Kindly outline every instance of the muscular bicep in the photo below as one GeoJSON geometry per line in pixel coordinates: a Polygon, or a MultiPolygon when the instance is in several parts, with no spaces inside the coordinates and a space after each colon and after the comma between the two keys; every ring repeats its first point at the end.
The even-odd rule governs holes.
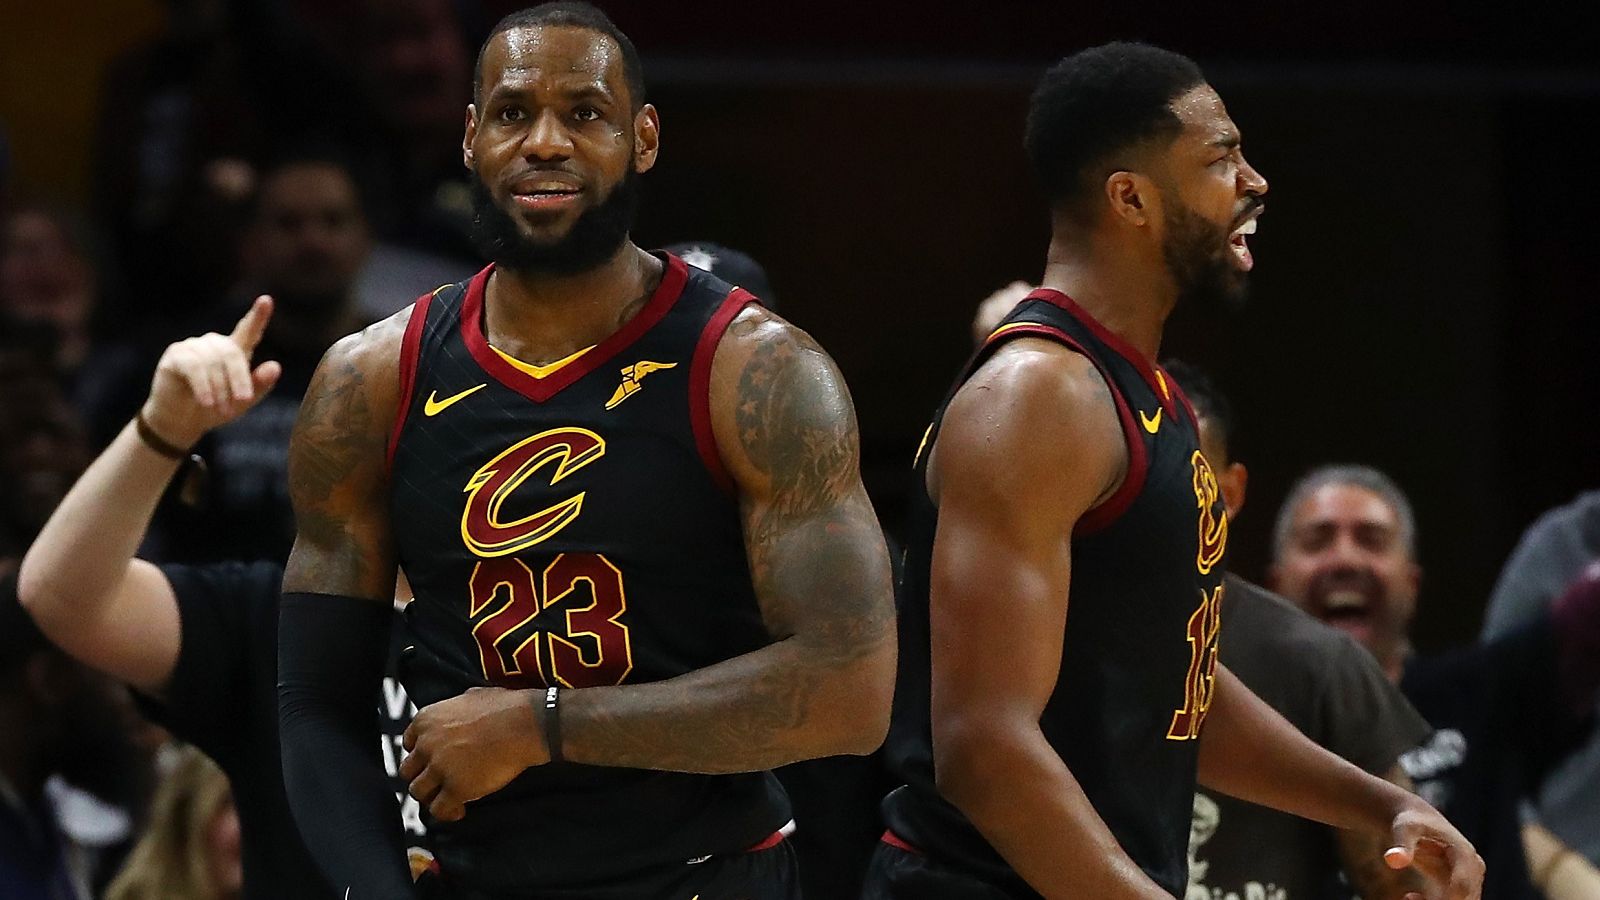
{"type": "Polygon", "coordinates": [[[767,628],[775,639],[797,637],[843,663],[879,651],[892,642],[893,611],[888,557],[882,532],[860,479],[859,436],[850,396],[834,363],[806,334],[754,306],[736,317],[715,353],[712,375],[713,428],[719,451],[738,489],[745,544],[754,588],[767,628]]]}
{"type": "Polygon", "coordinates": [[[1090,362],[1059,347],[1021,340],[1003,349],[957,393],[944,417],[930,464],[929,483],[940,507],[930,570],[930,617],[932,664],[932,709],[936,745],[945,729],[967,729],[974,717],[1036,722],[1054,689],[1059,672],[1071,574],[1071,534],[1078,519],[1114,489],[1127,462],[1123,439],[1109,392],[1090,362]]]}
{"type": "Polygon", "coordinates": [[[388,518],[386,456],[387,440],[398,402],[398,384],[395,374],[407,311],[343,340],[328,351],[313,378],[296,421],[290,447],[289,486],[296,519],[297,535],[284,578],[284,590],[357,596],[387,602],[393,598],[395,562],[388,518]]]}

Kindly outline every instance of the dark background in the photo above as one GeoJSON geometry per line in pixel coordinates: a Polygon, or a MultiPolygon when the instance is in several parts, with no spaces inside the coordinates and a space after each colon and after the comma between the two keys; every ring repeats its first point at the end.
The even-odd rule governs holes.
{"type": "MultiPolygon", "coordinates": [[[[1600,335],[1594,160],[1586,134],[1600,112],[1600,29],[1589,9],[1440,3],[1109,5],[998,2],[949,5],[603,3],[641,47],[664,125],[662,162],[647,179],[641,243],[710,238],[746,250],[767,265],[786,315],[813,333],[839,360],[859,404],[869,478],[892,524],[914,442],[967,349],[967,324],[976,301],[1012,279],[1037,279],[1048,233],[1020,148],[1021,117],[1031,82],[1051,59],[1108,38],[1144,38],[1197,57],[1245,133],[1245,153],[1273,184],[1257,237],[1253,300],[1240,311],[1181,310],[1164,349],[1210,368],[1239,408],[1236,455],[1252,467],[1251,504],[1235,529],[1231,556],[1240,572],[1259,577],[1275,507],[1294,476],[1323,461],[1370,462],[1394,474],[1416,502],[1426,580],[1417,636],[1424,647],[1471,638],[1492,579],[1522,528],[1540,511],[1600,482],[1595,336],[1600,335]]],[[[104,60],[155,29],[164,7],[144,0],[79,1],[53,5],[5,2],[0,10],[0,113],[8,123],[19,181],[83,201],[90,125],[104,60]]],[[[488,18],[518,6],[496,0],[488,18]]]]}

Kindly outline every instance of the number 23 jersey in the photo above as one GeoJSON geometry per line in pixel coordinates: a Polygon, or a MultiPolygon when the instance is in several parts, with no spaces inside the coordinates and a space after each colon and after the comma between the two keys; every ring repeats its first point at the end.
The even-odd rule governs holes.
{"type": "MultiPolygon", "coordinates": [[[[391,445],[391,511],[398,558],[416,596],[406,613],[414,650],[404,672],[413,699],[420,707],[478,686],[576,689],[667,680],[769,644],[751,585],[735,492],[717,454],[708,412],[711,357],[728,323],[752,296],[668,255],[661,283],[633,319],[583,355],[544,370],[511,361],[486,342],[484,293],[494,267],[418,301],[404,340],[401,364],[402,410],[391,445]]],[[[479,887],[580,883],[587,878],[748,848],[775,832],[789,817],[787,802],[770,773],[710,776],[558,763],[529,769],[498,793],[470,805],[464,821],[433,826],[444,871],[468,876],[479,887]]]]}

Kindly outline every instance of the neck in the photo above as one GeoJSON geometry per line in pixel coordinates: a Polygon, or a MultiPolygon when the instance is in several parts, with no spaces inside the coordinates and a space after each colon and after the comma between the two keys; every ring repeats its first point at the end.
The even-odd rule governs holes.
{"type": "Polygon", "coordinates": [[[1137,260],[1087,241],[1065,239],[1058,228],[1049,249],[1042,285],[1063,292],[1105,327],[1125,340],[1152,364],[1156,363],[1165,322],[1176,304],[1176,288],[1162,260],[1137,260]]]}
{"type": "Polygon", "coordinates": [[[496,267],[485,290],[485,329],[489,343],[526,362],[542,363],[563,357],[607,338],[640,310],[664,273],[664,263],[627,241],[611,259],[589,271],[568,275],[521,272],[496,267]]]}

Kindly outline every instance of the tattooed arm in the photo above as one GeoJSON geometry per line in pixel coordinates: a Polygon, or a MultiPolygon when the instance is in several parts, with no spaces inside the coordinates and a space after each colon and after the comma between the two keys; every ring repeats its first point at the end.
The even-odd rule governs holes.
{"type": "Polygon", "coordinates": [[[335,345],[325,356],[306,395],[291,439],[289,479],[298,532],[285,574],[279,629],[278,695],[284,778],[290,805],[307,845],[338,895],[353,900],[410,896],[411,888],[397,808],[381,760],[373,704],[379,690],[388,644],[396,566],[387,507],[386,441],[399,398],[395,367],[409,311],[401,313],[335,345]]]}
{"type": "Polygon", "coordinates": [[[711,398],[714,431],[722,457],[738,488],[751,578],[772,645],[663,683],[575,691],[563,701],[564,752],[569,759],[593,764],[715,773],[760,770],[808,758],[874,751],[886,733],[896,663],[889,562],[882,533],[859,478],[859,437],[848,392],[833,362],[806,334],[759,307],[749,307],[734,320],[713,359],[711,398]]]}
{"type": "Polygon", "coordinates": [[[387,508],[386,445],[398,402],[399,384],[394,373],[410,308],[343,340],[327,351],[305,396],[290,443],[289,485],[298,531],[285,574],[285,592],[313,592],[360,597],[389,608],[393,598],[395,565],[387,508]]]}
{"type": "MultiPolygon", "coordinates": [[[[808,336],[763,309],[752,307],[737,316],[714,353],[711,382],[712,427],[723,459],[737,486],[751,577],[771,645],[663,682],[562,691],[560,711],[564,758],[585,764],[704,773],[749,772],[827,755],[869,753],[881,744],[887,729],[895,666],[894,618],[886,544],[860,480],[858,437],[849,395],[835,366],[808,336]]],[[[401,773],[412,780],[412,792],[443,820],[458,818],[465,803],[498,789],[524,768],[549,761],[537,708],[544,693],[479,689],[422,710],[407,733],[408,756],[401,773]]]]}

